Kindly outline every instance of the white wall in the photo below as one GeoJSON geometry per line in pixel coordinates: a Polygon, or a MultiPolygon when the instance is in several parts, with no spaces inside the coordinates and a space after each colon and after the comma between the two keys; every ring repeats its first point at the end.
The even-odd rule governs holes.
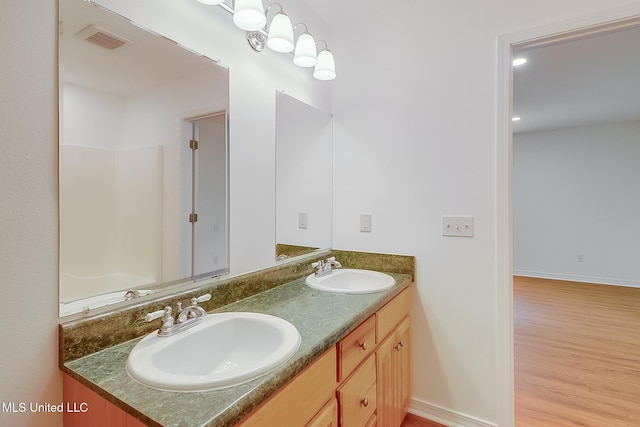
{"type": "Polygon", "coordinates": [[[502,328],[497,324],[496,221],[496,163],[497,37],[576,18],[634,2],[601,0],[535,1],[495,0],[489,3],[470,0],[437,3],[412,0],[395,4],[385,13],[377,13],[341,26],[334,31],[332,50],[336,58],[338,78],[334,81],[335,177],[334,244],[335,248],[412,254],[416,256],[418,297],[413,301],[413,410],[438,416],[449,425],[509,425],[509,402],[498,401],[497,335],[502,328]],[[475,219],[475,238],[445,238],[441,236],[441,215],[473,215],[475,219]],[[372,214],[372,233],[359,233],[358,215],[366,211],[372,214]]]}
{"type": "Polygon", "coordinates": [[[640,287],[640,221],[640,201],[638,187],[640,174],[640,121],[514,134],[514,273],[524,275],[640,287]],[[579,255],[583,255],[583,262],[578,261],[579,255]]]}
{"type": "MultiPolygon", "coordinates": [[[[62,398],[57,356],[58,290],[57,160],[57,86],[56,45],[57,23],[56,2],[24,2],[20,0],[11,0],[0,3],[0,129],[0,264],[2,309],[0,336],[4,348],[0,363],[0,402],[60,402],[62,398]]],[[[61,416],[41,413],[29,414],[0,413],[0,424],[10,426],[54,426],[61,423],[61,416]]]]}

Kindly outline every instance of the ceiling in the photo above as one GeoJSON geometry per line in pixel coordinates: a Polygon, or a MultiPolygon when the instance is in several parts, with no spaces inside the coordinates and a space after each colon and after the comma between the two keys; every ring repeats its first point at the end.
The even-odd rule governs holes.
{"type": "Polygon", "coordinates": [[[65,0],[60,2],[61,29],[60,54],[63,82],[69,83],[123,97],[143,92],[155,86],[200,72],[209,72],[216,78],[227,79],[227,70],[216,65],[214,61],[203,56],[196,55],[166,38],[134,26],[130,21],[95,4],[82,0],[65,0]],[[92,34],[83,30],[90,26],[94,26],[110,35],[126,40],[130,42],[112,51],[85,40],[86,34],[92,34]]]}
{"type": "Polygon", "coordinates": [[[396,0],[394,3],[387,0],[369,0],[365,1],[347,0],[303,0],[304,3],[325,23],[331,27],[341,24],[360,20],[366,16],[387,8],[397,8],[399,3],[408,0],[396,0]]]}
{"type": "MultiPolygon", "coordinates": [[[[514,132],[521,132],[577,126],[588,124],[640,119],[640,27],[625,30],[583,38],[577,40],[524,50],[515,55],[528,58],[526,65],[514,69],[513,91],[514,97],[514,114],[522,118],[513,124],[514,132]]],[[[365,16],[390,7],[397,8],[398,2],[392,3],[382,0],[369,0],[363,12],[363,2],[338,0],[303,0],[317,16],[331,27],[361,20],[365,16]]]]}
{"type": "Polygon", "coordinates": [[[514,132],[523,132],[640,119],[640,28],[633,28],[548,46],[533,48],[514,53],[514,58],[523,57],[528,59],[527,63],[519,67],[514,67],[513,78],[513,104],[514,116],[520,116],[521,120],[513,123],[514,132]]]}

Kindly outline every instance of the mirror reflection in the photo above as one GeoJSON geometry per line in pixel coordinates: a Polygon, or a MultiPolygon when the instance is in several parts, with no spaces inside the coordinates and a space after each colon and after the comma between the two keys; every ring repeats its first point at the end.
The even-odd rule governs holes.
{"type": "Polygon", "coordinates": [[[211,60],[188,51],[170,40],[137,27],[129,21],[94,4],[81,0],[60,0],[61,33],[59,47],[60,65],[60,316],[155,292],[165,284],[196,277],[210,277],[229,272],[228,245],[228,71],[211,60]]]}
{"type": "Polygon", "coordinates": [[[320,249],[331,247],[332,225],[332,141],[333,123],[332,116],[306,104],[282,92],[276,92],[276,159],[277,163],[276,182],[276,259],[281,260],[320,249]]]}

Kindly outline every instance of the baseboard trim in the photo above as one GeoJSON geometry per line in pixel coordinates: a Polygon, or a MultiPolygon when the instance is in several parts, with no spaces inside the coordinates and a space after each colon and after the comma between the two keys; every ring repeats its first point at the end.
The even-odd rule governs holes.
{"type": "Polygon", "coordinates": [[[629,287],[640,288],[640,282],[638,281],[613,278],[609,278],[585,276],[566,274],[550,273],[534,271],[520,270],[514,270],[513,275],[518,276],[529,277],[547,279],[569,281],[590,283],[607,285],[611,285],[629,287]]]}
{"type": "Polygon", "coordinates": [[[413,398],[409,410],[410,413],[429,420],[451,427],[497,427],[497,424],[493,423],[465,414],[453,411],[440,406],[413,398]]]}

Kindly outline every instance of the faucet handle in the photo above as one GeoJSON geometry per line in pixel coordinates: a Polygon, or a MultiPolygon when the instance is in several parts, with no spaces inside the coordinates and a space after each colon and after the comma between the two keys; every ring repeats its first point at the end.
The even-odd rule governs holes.
{"type": "Polygon", "coordinates": [[[324,260],[320,260],[311,264],[312,268],[319,268],[323,267],[325,263],[324,260]]]}
{"type": "Polygon", "coordinates": [[[151,313],[148,313],[145,317],[145,321],[149,322],[162,317],[166,315],[171,315],[172,309],[171,311],[171,307],[166,306],[163,310],[159,310],[151,313]]]}
{"type": "Polygon", "coordinates": [[[203,302],[208,301],[212,298],[211,294],[207,293],[199,297],[195,297],[191,299],[191,306],[195,306],[199,303],[203,302]]]}

